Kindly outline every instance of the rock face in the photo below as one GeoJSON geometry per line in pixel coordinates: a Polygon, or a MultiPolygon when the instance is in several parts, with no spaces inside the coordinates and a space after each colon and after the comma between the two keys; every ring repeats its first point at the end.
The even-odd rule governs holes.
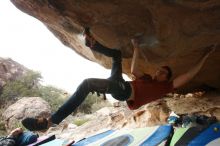
{"type": "Polygon", "coordinates": [[[11,80],[15,80],[17,78],[21,76],[27,71],[29,70],[20,64],[16,62],[11,59],[8,59],[0,58],[0,89],[5,85],[7,81],[11,80]]]}
{"type": "Polygon", "coordinates": [[[6,124],[6,128],[7,130],[11,130],[17,126],[20,122],[21,120],[27,117],[39,117],[44,116],[42,117],[47,117],[51,114],[51,110],[49,104],[41,98],[39,97],[25,97],[21,99],[7,108],[2,115],[3,115],[3,118],[6,124]]]}
{"type": "MultiPolygon", "coordinates": [[[[35,17],[44,23],[53,34],[60,39],[63,43],[71,48],[84,57],[100,64],[108,68],[111,68],[110,59],[99,54],[92,52],[84,46],[80,33],[85,26],[89,26],[96,39],[106,46],[119,49],[122,51],[124,59],[123,64],[123,71],[129,75],[131,59],[133,51],[130,39],[136,35],[142,34],[145,36],[144,39],[143,51],[149,59],[149,64],[142,60],[142,65],[146,73],[153,74],[157,66],[162,65],[169,65],[173,70],[175,76],[186,71],[196,63],[207,50],[203,49],[211,44],[220,43],[220,0],[189,0],[185,1],[181,0],[176,1],[172,0],[141,0],[137,1],[127,0],[89,0],[87,1],[81,0],[10,0],[14,5],[21,10],[35,17]]],[[[215,53],[210,57],[197,77],[189,84],[181,89],[194,89],[198,87],[205,86],[220,88],[220,66],[216,63],[220,61],[220,45],[218,45],[215,53]]]]}

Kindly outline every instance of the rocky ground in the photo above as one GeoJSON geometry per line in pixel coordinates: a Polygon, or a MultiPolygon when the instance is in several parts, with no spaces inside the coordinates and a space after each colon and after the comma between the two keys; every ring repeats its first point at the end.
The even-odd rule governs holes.
{"type": "MultiPolygon", "coordinates": [[[[55,134],[57,138],[60,138],[68,140],[79,140],[85,137],[92,135],[111,129],[133,128],[144,127],[159,125],[167,123],[167,119],[171,112],[172,111],[179,115],[184,114],[197,114],[211,116],[216,116],[219,121],[220,119],[220,94],[215,92],[211,93],[205,94],[201,92],[196,92],[198,93],[182,95],[178,94],[170,94],[162,99],[153,102],[141,107],[137,110],[132,111],[127,108],[126,103],[122,102],[115,103],[113,107],[107,107],[103,108],[92,114],[88,115],[79,114],[76,116],[70,116],[65,119],[61,124],[55,127],[52,127],[47,131],[43,133],[38,133],[41,135],[50,135],[55,134]],[[80,126],[75,125],[74,122],[77,119],[86,120],[87,122],[80,126]]],[[[47,103],[38,97],[30,97],[28,98],[23,98],[18,101],[14,104],[10,106],[4,111],[3,116],[3,120],[6,124],[7,130],[13,129],[13,126],[8,126],[16,123],[15,121],[19,122],[22,118],[26,117],[30,117],[32,115],[36,117],[44,115],[45,117],[51,112],[49,108],[47,103]],[[38,108],[43,107],[45,108],[38,108]]]]}
{"type": "Polygon", "coordinates": [[[175,94],[160,100],[156,101],[144,106],[137,110],[133,111],[129,110],[124,103],[120,103],[121,105],[117,107],[107,107],[102,109],[91,115],[84,115],[87,117],[81,116],[76,118],[86,119],[84,118],[91,119],[81,126],[74,125],[72,121],[77,117],[70,116],[63,122],[58,126],[51,128],[45,133],[40,133],[44,135],[48,135],[55,134],[59,138],[70,140],[79,140],[85,137],[111,129],[133,128],[153,126],[156,125],[165,124],[168,116],[172,110],[177,114],[181,115],[182,114],[190,114],[194,113],[199,114],[210,116],[216,116],[219,121],[220,119],[220,101],[219,94],[214,93],[204,94],[199,93],[195,94],[180,95],[175,94]]]}

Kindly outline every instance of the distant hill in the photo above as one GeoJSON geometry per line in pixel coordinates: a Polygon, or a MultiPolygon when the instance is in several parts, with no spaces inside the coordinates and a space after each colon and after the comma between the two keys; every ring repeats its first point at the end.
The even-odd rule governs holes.
{"type": "Polygon", "coordinates": [[[10,58],[1,58],[0,56],[0,89],[2,89],[2,88],[6,83],[6,82],[10,80],[14,80],[21,76],[26,72],[30,70],[27,68],[15,61],[10,58]]]}

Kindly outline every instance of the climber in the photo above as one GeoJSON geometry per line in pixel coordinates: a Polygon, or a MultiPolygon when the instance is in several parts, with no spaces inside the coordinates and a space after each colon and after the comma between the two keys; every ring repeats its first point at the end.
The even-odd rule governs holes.
{"type": "Polygon", "coordinates": [[[168,93],[181,86],[190,80],[198,73],[205,61],[209,57],[210,53],[214,51],[214,47],[210,48],[212,50],[205,54],[204,56],[198,64],[186,73],[179,76],[171,82],[170,79],[172,75],[171,69],[167,66],[164,66],[158,69],[153,78],[149,75],[145,74],[141,72],[138,66],[139,56],[140,51],[138,39],[132,39],[132,43],[134,47],[134,54],[133,54],[131,70],[136,78],[134,81],[125,81],[122,76],[122,59],[120,50],[108,48],[99,43],[92,35],[89,28],[85,28],[84,34],[85,40],[85,45],[89,47],[92,50],[112,58],[112,68],[110,77],[106,79],[101,79],[93,78],[85,79],[78,87],[73,95],[54,113],[47,119],[45,118],[26,118],[22,120],[23,126],[32,131],[40,131],[45,130],[54,125],[58,124],[75,110],[85,99],[90,92],[97,92],[102,93],[111,94],[114,99],[121,101],[126,101],[130,109],[136,109],[143,105],[160,98],[164,95],[168,93]]]}

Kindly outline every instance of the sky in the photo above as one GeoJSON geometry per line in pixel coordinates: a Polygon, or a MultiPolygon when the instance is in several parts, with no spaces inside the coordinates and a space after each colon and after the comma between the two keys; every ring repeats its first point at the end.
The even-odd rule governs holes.
{"type": "Polygon", "coordinates": [[[0,57],[6,58],[10,58],[27,67],[28,68],[41,73],[45,85],[52,85],[68,92],[73,93],[82,80],[86,78],[107,78],[110,74],[110,70],[108,70],[96,63],[87,60],[82,57],[69,48],[64,46],[40,21],[26,14],[19,10],[8,0],[0,0],[0,57]]]}

